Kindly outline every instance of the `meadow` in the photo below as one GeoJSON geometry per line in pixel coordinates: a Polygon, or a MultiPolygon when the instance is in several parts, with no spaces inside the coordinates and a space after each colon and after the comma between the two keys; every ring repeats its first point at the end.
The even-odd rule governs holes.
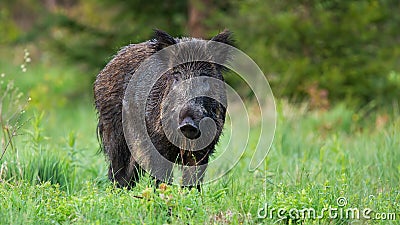
{"type": "MultiPolygon", "coordinates": [[[[311,110],[306,103],[294,105],[283,99],[276,99],[277,111],[277,126],[273,144],[267,157],[257,170],[250,172],[248,166],[252,149],[256,144],[252,137],[247,147],[249,154],[244,154],[234,168],[221,179],[203,186],[202,192],[173,185],[154,186],[151,178],[146,174],[132,190],[115,188],[107,179],[107,165],[96,137],[96,113],[94,109],[91,91],[79,92],[81,85],[90,86],[90,75],[72,76],[68,74],[81,72],[65,65],[49,65],[30,62],[25,54],[24,66],[3,60],[0,62],[1,84],[0,121],[2,125],[1,149],[4,154],[0,162],[0,224],[247,224],[399,224],[400,218],[400,109],[398,105],[379,109],[373,102],[360,108],[353,108],[344,104],[336,104],[327,110],[311,110]]],[[[221,145],[229,139],[229,135],[223,135],[221,145]]]]}

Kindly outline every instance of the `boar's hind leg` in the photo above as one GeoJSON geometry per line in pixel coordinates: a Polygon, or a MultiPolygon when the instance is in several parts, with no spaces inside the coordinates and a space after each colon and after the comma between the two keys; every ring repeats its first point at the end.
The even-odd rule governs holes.
{"type": "Polygon", "coordinates": [[[138,164],[134,161],[132,157],[129,158],[131,158],[129,162],[121,164],[119,163],[115,163],[111,162],[109,169],[108,175],[110,180],[116,183],[119,188],[126,187],[129,189],[133,187],[139,179],[140,175],[143,173],[142,170],[138,164]]]}
{"type": "Polygon", "coordinates": [[[115,166],[115,164],[110,163],[110,166],[108,170],[108,176],[111,181],[116,182],[117,186],[121,188],[123,187],[127,187],[129,189],[133,187],[139,179],[140,175],[143,174],[142,171],[141,167],[133,160],[129,162],[129,165],[124,165],[123,167],[119,166],[115,166]]]}
{"type": "Polygon", "coordinates": [[[125,141],[122,129],[119,129],[123,126],[112,125],[114,124],[107,121],[109,123],[101,123],[99,127],[99,132],[101,137],[103,141],[103,146],[105,154],[107,155],[110,163],[109,167],[108,176],[111,181],[116,182],[118,187],[125,187],[132,188],[138,180],[141,173],[141,169],[132,157],[129,149],[125,141]]]}

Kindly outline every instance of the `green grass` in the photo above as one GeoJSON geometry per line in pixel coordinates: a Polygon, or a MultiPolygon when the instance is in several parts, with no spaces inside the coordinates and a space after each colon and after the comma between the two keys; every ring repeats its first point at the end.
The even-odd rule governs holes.
{"type": "MultiPolygon", "coordinates": [[[[155,188],[149,176],[144,176],[135,188],[129,191],[113,187],[106,178],[107,165],[102,154],[98,154],[98,145],[95,132],[96,118],[89,92],[83,98],[78,100],[68,94],[67,88],[61,85],[62,92],[46,97],[52,99],[65,98],[64,104],[41,103],[39,94],[21,119],[27,123],[19,130],[20,135],[15,137],[13,147],[8,149],[0,163],[0,224],[214,224],[380,224],[398,224],[400,220],[400,115],[396,107],[379,110],[369,106],[358,110],[351,109],[343,105],[338,105],[325,112],[316,111],[312,112],[301,106],[293,106],[281,100],[277,101],[278,117],[277,129],[271,151],[261,167],[254,172],[247,171],[251,153],[246,153],[232,171],[217,181],[203,186],[203,193],[174,186],[155,188]],[[282,219],[276,215],[278,208],[287,209],[282,214],[288,216],[289,210],[311,208],[316,210],[317,216],[325,208],[337,208],[343,212],[352,208],[373,210],[372,217],[380,213],[395,213],[397,220],[376,220],[336,218],[329,218],[327,212],[322,219],[282,219]],[[262,219],[265,205],[270,210],[275,209],[273,219],[269,214],[262,219]],[[338,198],[345,198],[348,204],[338,207],[338,198]],[[376,127],[376,120],[389,117],[376,127]]],[[[23,90],[30,94],[29,82],[34,90],[44,77],[45,68],[32,66],[25,75],[31,73],[36,75],[38,81],[21,81],[14,77],[16,86],[25,82],[23,90]]],[[[55,78],[62,69],[54,67],[50,76],[55,78]]],[[[250,138],[249,151],[255,146],[255,138],[250,138]]],[[[49,85],[48,93],[54,93],[57,88],[49,85]]],[[[221,143],[225,143],[230,135],[224,135],[221,143]]],[[[76,80],[67,85],[74,87],[76,80]]]]}

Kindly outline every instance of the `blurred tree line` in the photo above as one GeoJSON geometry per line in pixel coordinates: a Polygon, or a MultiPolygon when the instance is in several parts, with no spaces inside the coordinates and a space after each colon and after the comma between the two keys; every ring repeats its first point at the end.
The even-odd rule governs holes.
{"type": "MultiPolygon", "coordinates": [[[[163,1],[115,0],[2,0],[0,4],[0,45],[21,44],[33,42],[44,50],[53,52],[54,56],[67,61],[71,65],[81,65],[92,79],[119,48],[130,43],[142,42],[151,38],[153,28],[162,29],[176,36],[190,35],[207,38],[228,27],[234,33],[237,46],[255,60],[267,76],[276,97],[286,97],[294,101],[303,101],[307,99],[316,107],[327,107],[330,103],[344,100],[350,104],[363,104],[373,101],[379,104],[399,103],[400,86],[400,0],[249,0],[245,1],[233,0],[167,0],[163,1]]],[[[234,86],[240,85],[240,80],[236,75],[227,79],[234,86]]]]}

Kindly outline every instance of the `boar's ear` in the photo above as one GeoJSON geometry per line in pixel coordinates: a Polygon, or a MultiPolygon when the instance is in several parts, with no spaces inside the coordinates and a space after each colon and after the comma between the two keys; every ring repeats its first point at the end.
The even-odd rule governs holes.
{"type": "MultiPolygon", "coordinates": [[[[225,29],[225,30],[214,37],[209,41],[213,41],[223,43],[228,45],[226,45],[220,46],[222,45],[215,45],[211,43],[213,42],[210,43],[209,48],[213,48],[211,50],[213,53],[213,58],[214,56],[216,62],[223,63],[229,63],[229,62],[232,58],[232,47],[234,42],[232,38],[232,34],[229,30],[225,29]]],[[[223,67],[218,67],[221,68],[225,68],[223,67]]]]}
{"type": "Polygon", "coordinates": [[[155,48],[157,51],[162,49],[171,45],[173,45],[177,43],[173,37],[164,31],[158,29],[154,29],[155,48]]]}
{"type": "Polygon", "coordinates": [[[231,32],[227,29],[225,29],[225,30],[218,34],[210,40],[213,41],[224,43],[232,46],[234,43],[234,41],[232,37],[232,32],[231,32]]]}

